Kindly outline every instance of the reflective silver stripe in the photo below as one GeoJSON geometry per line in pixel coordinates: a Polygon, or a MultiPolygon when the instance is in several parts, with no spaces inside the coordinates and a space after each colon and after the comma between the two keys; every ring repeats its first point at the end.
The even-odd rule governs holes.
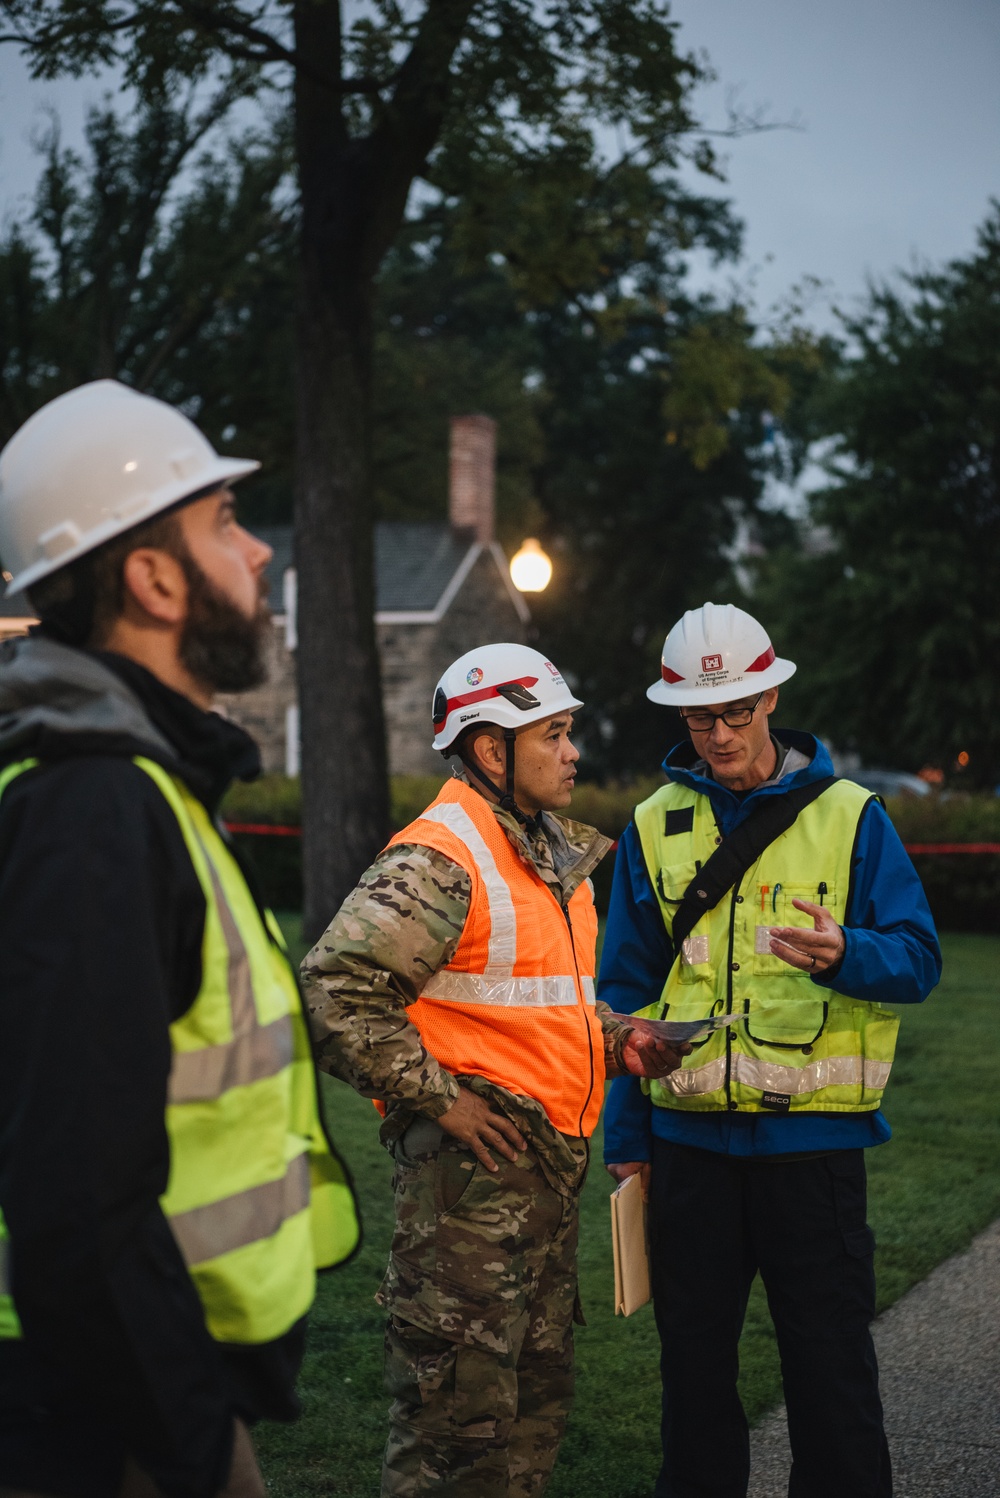
{"type": "MultiPolygon", "coordinates": [[[[851,1056],[821,1058],[800,1067],[774,1063],[736,1051],[732,1059],[732,1076],[735,1081],[757,1090],[796,1095],[817,1091],[825,1087],[863,1085],[866,1090],[884,1090],[891,1070],[891,1063],[851,1056]]],[[[721,1089],[725,1082],[725,1057],[719,1057],[699,1067],[680,1068],[665,1079],[671,1091],[677,1096],[701,1095],[721,1089]]]]}
{"type": "Polygon", "coordinates": [[[215,1202],[172,1216],[169,1221],[188,1266],[193,1267],[241,1247],[274,1236],[286,1220],[308,1207],[310,1199],[310,1175],[307,1155],[299,1155],[290,1163],[283,1177],[215,1202]]]}
{"type": "Polygon", "coordinates": [[[431,977],[421,993],[421,998],[475,1005],[491,1005],[505,1007],[559,1007],[574,1006],[578,1003],[575,979],[571,974],[536,978],[530,977],[513,977],[496,980],[482,975],[442,969],[431,977]]]}
{"type": "Polygon", "coordinates": [[[865,1059],[858,1055],[821,1058],[800,1067],[780,1064],[738,1053],[733,1056],[733,1075],[736,1080],[755,1089],[795,1095],[833,1086],[855,1086],[862,1084],[866,1089],[877,1090],[885,1087],[891,1068],[891,1063],[865,1059]]]}
{"type": "Polygon", "coordinates": [[[592,1005],[596,1003],[595,980],[590,977],[583,977],[581,980],[585,1003],[592,1005]]]}
{"type": "Polygon", "coordinates": [[[682,1067],[671,1073],[664,1079],[672,1092],[678,1096],[700,1095],[718,1090],[724,1086],[726,1071],[726,1060],[724,1055],[698,1067],[682,1067]]]}
{"type": "Polygon", "coordinates": [[[293,1061],[294,1039],[291,1021],[288,1016],[282,1016],[267,1026],[260,1026],[230,1042],[191,1051],[178,1051],[174,1054],[169,1082],[168,1099],[173,1104],[213,1100],[235,1087],[248,1085],[260,1079],[277,1075],[293,1061]]]}
{"type": "Polygon", "coordinates": [[[431,807],[422,814],[420,820],[430,820],[444,825],[465,844],[474,860],[487,894],[490,918],[489,956],[483,976],[493,979],[508,979],[512,977],[517,951],[516,915],[510,888],[499,872],[493,855],[468,813],[457,804],[445,802],[431,807]]]}
{"type": "Polygon", "coordinates": [[[697,936],[691,936],[685,939],[682,944],[682,959],[685,964],[692,965],[709,962],[709,938],[707,934],[697,936]]]}
{"type": "Polygon", "coordinates": [[[219,1098],[232,1087],[247,1085],[280,1072],[293,1060],[294,1040],[290,1018],[285,1015],[263,1027],[259,1021],[248,954],[213,862],[192,821],[190,826],[199,844],[212,885],[215,905],[227,950],[227,983],[233,1039],[227,1042],[190,1051],[174,1051],[168,1088],[168,1101],[173,1104],[208,1101],[219,1098]]]}
{"type": "Polygon", "coordinates": [[[10,1296],[9,1267],[9,1240],[3,1236],[0,1240],[0,1295],[10,1296]]]}
{"type": "Polygon", "coordinates": [[[259,1026],[248,954],[213,862],[202,844],[215,895],[215,902],[228,952],[228,970],[227,983],[231,1004],[233,1039],[259,1026]]]}

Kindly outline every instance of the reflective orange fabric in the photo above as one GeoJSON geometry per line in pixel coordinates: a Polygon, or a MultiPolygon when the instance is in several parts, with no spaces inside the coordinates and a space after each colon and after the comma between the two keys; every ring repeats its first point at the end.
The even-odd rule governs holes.
{"type": "Polygon", "coordinates": [[[572,1135],[590,1135],[596,1126],[604,1093],[603,1035],[593,1006],[597,920],[589,882],[579,886],[569,901],[569,921],[551,891],[532,866],[517,853],[484,799],[462,782],[451,779],[428,809],[391,841],[433,847],[466,870],[472,881],[471,903],[453,963],[434,974],[408,1012],[430,1053],[455,1075],[478,1075],[512,1092],[538,1099],[557,1130],[572,1135]]]}

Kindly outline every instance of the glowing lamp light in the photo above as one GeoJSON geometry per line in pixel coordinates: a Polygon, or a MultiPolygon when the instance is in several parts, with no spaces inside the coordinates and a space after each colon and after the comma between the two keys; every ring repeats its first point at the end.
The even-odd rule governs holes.
{"type": "Polygon", "coordinates": [[[510,575],[515,587],[522,592],[541,592],[548,586],[552,575],[552,563],[536,538],[526,538],[510,563],[510,575]]]}

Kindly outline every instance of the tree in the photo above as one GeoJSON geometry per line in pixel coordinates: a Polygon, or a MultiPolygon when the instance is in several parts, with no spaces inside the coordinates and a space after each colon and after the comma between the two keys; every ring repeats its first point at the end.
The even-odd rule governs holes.
{"type": "MultiPolygon", "coordinates": [[[[292,307],[285,264],[294,240],[294,217],[282,193],[289,166],[288,145],[269,131],[252,131],[209,150],[204,144],[231,102],[219,97],[207,108],[149,98],[126,125],[108,105],[89,111],[83,156],[63,148],[55,118],[37,143],[43,163],[32,212],[10,226],[0,242],[0,439],[4,442],[38,405],[85,380],[106,377],[122,379],[183,407],[198,419],[221,447],[254,407],[255,349],[270,343],[292,307]],[[252,308],[253,339],[246,337],[252,308]]],[[[259,419],[255,435],[266,451],[273,446],[259,419]]]]}
{"type": "Polygon", "coordinates": [[[306,930],[319,931],[386,833],[385,751],[373,620],[371,405],[375,277],[403,222],[413,181],[442,162],[455,177],[473,177],[498,155],[528,168],[545,142],[572,142],[579,157],[599,159],[597,130],[612,125],[624,143],[619,165],[670,166],[686,146],[707,166],[711,151],[697,133],[689,97],[700,67],[677,51],[674,25],[658,0],[426,0],[418,12],[387,0],[360,7],[349,24],[336,0],[86,0],[3,0],[4,40],[25,50],[38,77],[118,63],[139,90],[176,87],[177,79],[223,78],[230,88],[271,88],[290,79],[299,204],[296,358],[296,555],[299,574],[299,663],[305,815],[306,930]]]}
{"type": "MultiPolygon", "coordinates": [[[[781,525],[758,509],[766,460],[762,413],[781,410],[809,344],[797,349],[789,335],[763,345],[743,309],[686,293],[684,251],[697,244],[722,258],[739,252],[739,228],[724,203],[638,169],[601,175],[557,152],[535,159],[532,173],[504,173],[495,161],[478,185],[408,224],[382,273],[385,355],[376,385],[376,414],[385,421],[386,375],[391,379],[394,453],[398,454],[408,503],[433,503],[445,485],[414,484],[411,457],[429,420],[444,433],[447,410],[461,388],[501,403],[516,439],[507,450],[500,518],[513,542],[531,527],[557,556],[554,583],[532,606],[543,639],[591,707],[580,719],[587,773],[633,773],[653,766],[671,728],[645,700],[645,687],[656,674],[663,635],[682,609],[737,590],[729,553],[740,529],[781,525]]],[[[383,476],[390,495],[398,475],[383,476]]]]}
{"type": "Polygon", "coordinates": [[[761,570],[756,601],[801,667],[786,693],[796,715],[843,747],[855,747],[868,763],[917,770],[926,764],[963,771],[965,783],[991,787],[1000,779],[1000,684],[996,669],[1000,636],[1000,207],[996,202],[978,233],[976,252],[939,270],[924,269],[872,288],[861,313],[843,322],[847,341],[844,359],[806,408],[810,435],[831,437],[830,485],[814,497],[804,543],[773,555],[761,570]]]}

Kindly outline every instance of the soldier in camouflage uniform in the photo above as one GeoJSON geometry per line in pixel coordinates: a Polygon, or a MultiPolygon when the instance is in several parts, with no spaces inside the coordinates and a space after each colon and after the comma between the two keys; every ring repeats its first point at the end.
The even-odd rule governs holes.
{"type": "MultiPolygon", "coordinates": [[[[579,1196],[589,1161],[588,1138],[555,1127],[539,1098],[496,1081],[500,1045],[483,1047],[493,1081],[467,1071],[456,1076],[430,1052],[414,1019],[424,987],[453,962],[469,916],[475,882],[465,866],[410,836],[408,830],[376,859],[301,967],[321,1066],[386,1107],[381,1136],[394,1155],[396,1224],[389,1267],[377,1298],[387,1308],[386,1386],[393,1399],[382,1481],[383,1498],[428,1494],[502,1498],[541,1494],[555,1461],[573,1392],[573,1321],[580,1321],[576,1260],[579,1196]]],[[[577,753],[568,739],[575,701],[554,669],[526,647],[493,646],[462,658],[444,678],[436,700],[436,747],[463,755],[463,804],[494,820],[520,859],[548,887],[566,918],[586,895],[581,888],[610,845],[592,828],[551,814],[568,801],[577,753]],[[490,668],[501,684],[531,681],[531,704],[510,710],[521,715],[515,764],[513,729],[501,738],[506,700],[490,694],[490,668]],[[453,680],[475,682],[485,669],[487,685],[474,695],[485,701],[462,736],[449,735],[449,702],[466,705],[453,680]]],[[[663,1075],[681,1058],[647,1027],[597,1004],[594,1014],[606,1074],[663,1075]]],[[[581,970],[593,972],[593,951],[581,955],[581,970]]]]}

